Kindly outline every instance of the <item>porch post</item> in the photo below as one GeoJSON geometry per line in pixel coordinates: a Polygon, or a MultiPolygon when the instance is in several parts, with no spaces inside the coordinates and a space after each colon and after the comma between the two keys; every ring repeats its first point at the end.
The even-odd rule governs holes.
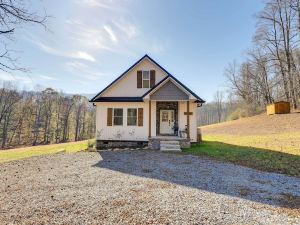
{"type": "Polygon", "coordinates": [[[149,98],[149,133],[148,137],[151,138],[151,101],[149,98]]]}
{"type": "Polygon", "coordinates": [[[187,104],[187,138],[190,139],[190,104],[189,106],[190,103],[188,99],[187,104]]]}

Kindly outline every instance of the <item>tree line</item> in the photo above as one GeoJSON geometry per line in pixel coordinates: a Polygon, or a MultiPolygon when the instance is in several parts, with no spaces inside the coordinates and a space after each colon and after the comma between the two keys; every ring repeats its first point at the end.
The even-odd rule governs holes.
{"type": "Polygon", "coordinates": [[[233,120],[238,119],[238,118],[247,116],[246,112],[240,109],[245,109],[245,108],[242,103],[235,98],[233,94],[225,95],[225,93],[221,91],[217,91],[214,95],[214,97],[212,101],[203,105],[203,106],[198,109],[199,111],[197,121],[197,125],[200,126],[210,125],[211,124],[223,122],[229,120],[233,120]]]}
{"type": "Polygon", "coordinates": [[[267,0],[263,10],[256,15],[257,24],[255,33],[253,37],[253,43],[246,55],[246,59],[239,63],[235,61],[229,64],[225,70],[225,74],[229,82],[233,94],[237,96],[237,101],[241,101],[248,106],[249,114],[254,114],[263,108],[268,104],[282,100],[290,102],[293,108],[298,108],[300,104],[300,50],[299,46],[300,36],[300,0],[267,0]]]}
{"type": "Polygon", "coordinates": [[[11,84],[7,83],[0,88],[0,146],[2,149],[20,146],[24,146],[66,142],[83,140],[93,138],[95,134],[95,111],[93,107],[85,96],[77,95],[67,95],[50,88],[39,91],[21,91],[11,84]]]}

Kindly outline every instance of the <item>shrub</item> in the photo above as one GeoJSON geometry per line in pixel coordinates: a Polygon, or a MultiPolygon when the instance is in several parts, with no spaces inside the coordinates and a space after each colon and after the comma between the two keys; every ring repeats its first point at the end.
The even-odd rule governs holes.
{"type": "Polygon", "coordinates": [[[96,144],[96,141],[94,140],[88,140],[88,148],[95,148],[96,144]]]}

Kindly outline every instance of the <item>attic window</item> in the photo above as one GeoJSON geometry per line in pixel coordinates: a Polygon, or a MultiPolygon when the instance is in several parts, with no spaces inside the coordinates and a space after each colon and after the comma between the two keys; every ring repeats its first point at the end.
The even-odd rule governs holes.
{"type": "Polygon", "coordinates": [[[142,71],[142,80],[143,78],[142,82],[143,88],[150,88],[150,71],[142,71]]]}

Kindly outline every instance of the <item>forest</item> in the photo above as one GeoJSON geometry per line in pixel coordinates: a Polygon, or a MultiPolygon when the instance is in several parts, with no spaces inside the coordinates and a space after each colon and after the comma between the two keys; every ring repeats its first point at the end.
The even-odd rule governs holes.
{"type": "Polygon", "coordinates": [[[12,83],[5,83],[0,89],[0,147],[1,149],[14,147],[55,143],[59,143],[71,141],[76,141],[94,138],[95,132],[95,111],[92,105],[85,96],[77,95],[67,95],[51,88],[47,88],[43,90],[31,91],[24,91],[18,90],[12,83]]]}
{"type": "Polygon", "coordinates": [[[217,93],[213,102],[200,109],[202,115],[199,122],[203,125],[241,117],[254,115],[264,111],[266,105],[270,104],[277,101],[286,101],[290,102],[293,109],[299,108],[300,104],[300,50],[299,46],[300,36],[300,0],[267,0],[262,11],[255,14],[256,24],[256,28],[251,46],[245,49],[245,54],[240,58],[228,64],[224,71],[228,88],[226,101],[217,93]]]}

